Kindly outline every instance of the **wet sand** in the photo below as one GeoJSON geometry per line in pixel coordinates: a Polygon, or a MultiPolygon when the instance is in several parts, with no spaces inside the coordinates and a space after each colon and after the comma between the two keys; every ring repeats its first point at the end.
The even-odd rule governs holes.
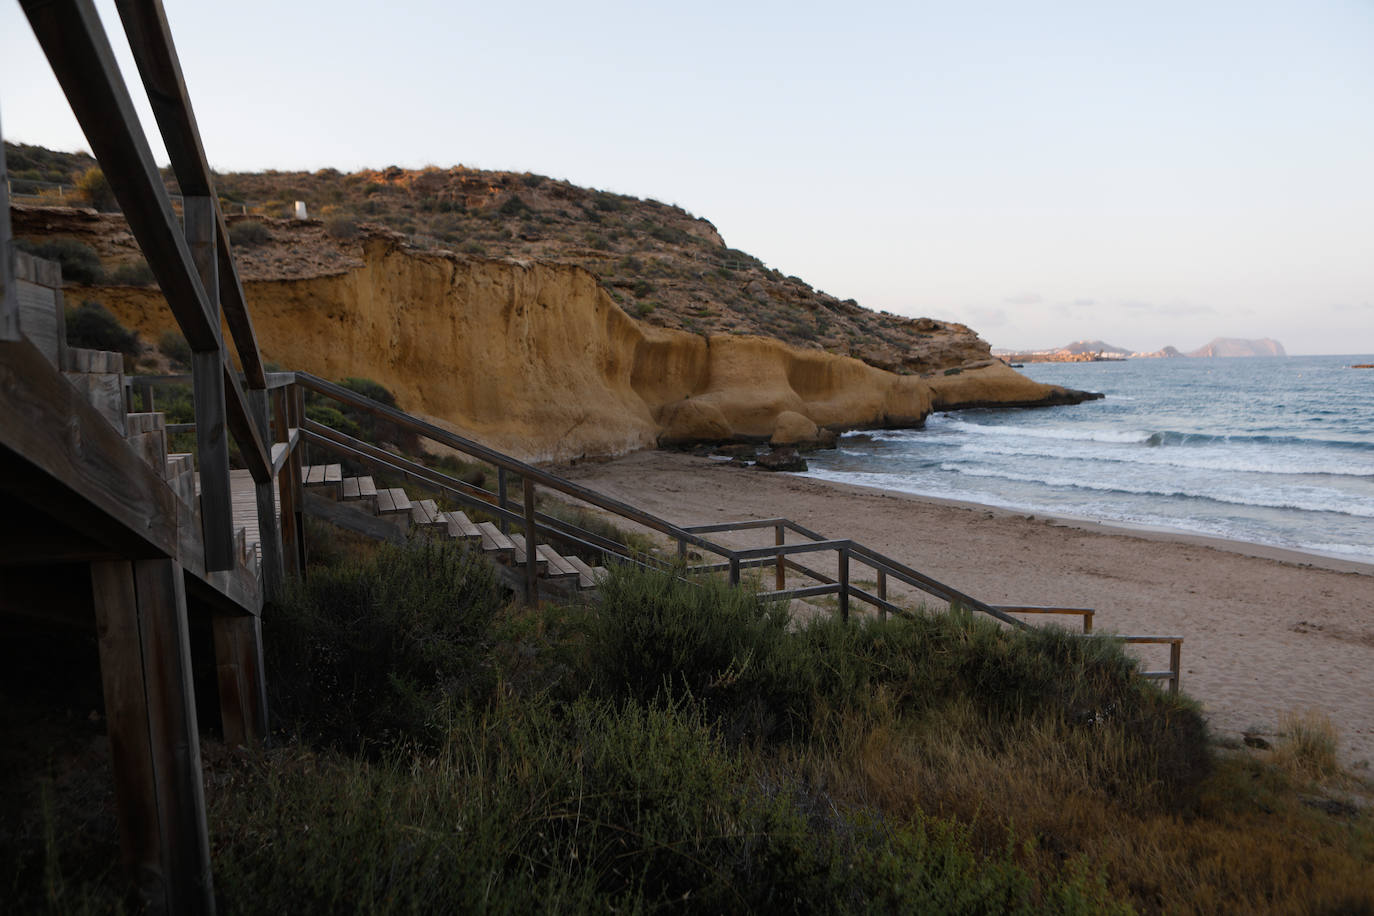
{"type": "MultiPolygon", "coordinates": [[[[587,462],[558,470],[569,478],[683,525],[785,516],[828,537],[853,539],[986,602],[1004,605],[1050,605],[1094,608],[1097,632],[1183,636],[1182,689],[1201,701],[1214,731],[1227,736],[1254,730],[1273,738],[1281,713],[1314,707],[1328,714],[1340,732],[1342,757],[1348,764],[1374,758],[1374,566],[1248,544],[1156,531],[1140,531],[1081,521],[1021,515],[1004,510],[735,467],[686,454],[645,451],[607,462],[587,462]]],[[[732,547],[772,544],[772,530],[719,537],[732,547]]],[[[1141,647],[1147,668],[1167,668],[1167,648],[1141,647]]],[[[870,569],[858,569],[855,581],[874,577],[870,569]]],[[[1056,621],[1077,627],[1078,618],[1056,617],[1056,621]]]]}

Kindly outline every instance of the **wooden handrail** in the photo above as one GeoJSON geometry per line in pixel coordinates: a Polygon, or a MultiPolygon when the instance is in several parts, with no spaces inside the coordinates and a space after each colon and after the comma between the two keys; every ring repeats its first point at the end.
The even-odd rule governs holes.
{"type": "Polygon", "coordinates": [[[1083,632],[1087,634],[1092,632],[1095,610],[1087,608],[1077,608],[1046,606],[1012,606],[998,605],[998,609],[1008,613],[1019,614],[1040,614],[1082,616],[1083,632]]]}
{"type": "MultiPolygon", "coordinates": [[[[183,196],[216,199],[213,176],[206,157],[162,3],[115,0],[117,8],[180,189],[183,196]]],[[[219,299],[250,388],[265,388],[264,370],[237,269],[227,237],[227,228],[216,200],[214,211],[219,299]]]]}
{"type": "Polygon", "coordinates": [[[146,139],[138,125],[135,109],[93,5],[79,0],[22,0],[21,5],[81,126],[153,274],[192,349],[204,352],[218,348],[218,316],[212,317],[208,299],[146,139]]]}
{"type": "Polygon", "coordinates": [[[400,427],[482,460],[498,468],[504,468],[545,487],[614,513],[677,540],[681,540],[713,553],[730,556],[731,550],[685,530],[674,524],[630,505],[559,477],[405,413],[308,373],[296,372],[296,380],[300,386],[384,418],[400,427]]]}

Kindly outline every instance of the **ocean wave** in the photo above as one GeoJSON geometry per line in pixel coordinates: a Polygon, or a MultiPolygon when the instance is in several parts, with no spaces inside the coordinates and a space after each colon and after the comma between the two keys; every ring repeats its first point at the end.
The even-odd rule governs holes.
{"type": "Polygon", "coordinates": [[[1336,492],[1328,499],[1303,499],[1295,494],[1258,487],[1246,488],[1244,497],[1214,490],[1207,492],[1186,489],[1182,487],[1136,486],[1119,482],[1108,483],[1076,477],[1062,477],[1051,475],[1022,474],[993,468],[947,462],[940,465],[941,470],[969,477],[1002,480],[1059,488],[1150,497],[1180,498],[1251,507],[1326,513],[1357,518],[1374,518],[1374,501],[1336,492]]]}
{"type": "Polygon", "coordinates": [[[1314,476],[1374,480],[1374,465],[1347,460],[1327,461],[1321,450],[1240,451],[1218,447],[1192,450],[1162,450],[1158,449],[1118,450],[1056,449],[1052,446],[1028,443],[1006,444],[996,441],[981,441],[963,445],[961,449],[972,461],[984,456],[1020,458],[1043,458],[1049,460],[1135,466],[1168,467],[1200,471],[1309,477],[1314,476]]]}
{"type": "Polygon", "coordinates": [[[1214,434],[1171,430],[1113,429],[1089,429],[1065,426],[1057,427],[1030,426],[1013,424],[991,425],[951,418],[931,428],[994,438],[1034,439],[1128,445],[1142,445],[1154,448],[1175,446],[1196,447],[1211,445],[1301,446],[1323,449],[1342,449],[1374,457],[1374,442],[1274,434],[1214,434]]]}

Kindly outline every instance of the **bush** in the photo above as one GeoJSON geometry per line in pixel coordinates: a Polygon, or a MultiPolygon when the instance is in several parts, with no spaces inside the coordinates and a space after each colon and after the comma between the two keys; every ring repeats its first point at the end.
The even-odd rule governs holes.
{"type": "Polygon", "coordinates": [[[158,349],[175,366],[188,369],[192,360],[192,351],[184,335],[174,330],[169,330],[162,333],[159,338],[158,349]]]}
{"type": "Polygon", "coordinates": [[[79,307],[67,309],[65,313],[66,337],[69,346],[119,352],[124,354],[130,362],[138,358],[142,349],[137,333],[125,327],[99,302],[84,300],[79,307]]]}
{"type": "Polygon", "coordinates": [[[64,283],[91,285],[100,283],[105,278],[104,270],[98,255],[92,247],[75,239],[58,238],[39,242],[20,239],[14,242],[17,248],[39,258],[56,262],[61,266],[64,283]]]}
{"type": "Polygon", "coordinates": [[[243,221],[235,223],[229,227],[229,237],[233,245],[244,247],[255,247],[268,243],[272,238],[270,231],[263,223],[256,221],[243,221]]]}
{"type": "Polygon", "coordinates": [[[142,287],[152,286],[156,284],[155,276],[144,259],[119,265],[110,275],[110,280],[113,284],[142,287]]]}
{"type": "Polygon", "coordinates": [[[97,165],[85,170],[76,183],[77,190],[81,192],[96,210],[103,212],[117,210],[118,206],[112,187],[101,169],[97,165]]]}
{"type": "Polygon", "coordinates": [[[452,542],[419,540],[403,546],[383,545],[372,558],[329,568],[313,568],[305,582],[296,581],[274,615],[264,618],[264,645],[269,653],[268,683],[274,693],[273,708],[279,718],[308,739],[354,751],[367,745],[392,746],[411,741],[429,745],[440,739],[438,716],[447,705],[486,695],[493,676],[484,645],[494,615],[500,604],[492,571],[484,559],[452,542]]]}
{"type": "Polygon", "coordinates": [[[793,633],[784,607],[765,604],[745,589],[732,589],[718,578],[692,584],[657,573],[618,566],[601,589],[602,605],[590,627],[587,648],[590,679],[605,694],[644,701],[693,697],[728,736],[782,741],[840,735],[846,718],[873,724],[895,715],[910,723],[948,718],[960,704],[970,703],[983,726],[972,740],[985,742],[996,752],[1014,724],[1030,722],[1061,735],[1094,771],[1095,784],[1110,793],[1130,794],[1143,784],[1159,803],[1187,808],[1210,769],[1205,726],[1196,706],[1136,676],[1137,663],[1110,639],[1085,639],[1053,626],[1017,632],[965,613],[917,614],[910,619],[840,621],[834,618],[816,619],[793,633]]]}
{"type": "Polygon", "coordinates": [[[333,238],[344,240],[356,238],[359,232],[358,226],[355,220],[348,216],[333,216],[325,221],[324,227],[326,234],[333,238]]]}

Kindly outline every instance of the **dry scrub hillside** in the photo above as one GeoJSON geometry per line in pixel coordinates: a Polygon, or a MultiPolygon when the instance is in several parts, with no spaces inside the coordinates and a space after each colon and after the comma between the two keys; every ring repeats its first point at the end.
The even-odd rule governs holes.
{"type": "MultiPolygon", "coordinates": [[[[315,172],[228,173],[216,177],[224,208],[238,226],[236,242],[245,279],[304,279],[358,267],[366,241],[398,232],[410,247],[468,255],[572,263],[589,270],[624,311],[650,325],[702,334],[755,334],[776,338],[795,346],[855,357],[876,367],[900,373],[928,373],[990,359],[989,346],[964,324],[909,318],[864,309],[851,299],[841,300],[766,265],[750,254],[728,247],[712,224],[678,207],[586,188],[538,175],[458,168],[409,170],[396,167],[345,174],[329,168],[315,172]],[[305,201],[314,219],[301,223],[289,219],[296,199],[305,201]]],[[[11,173],[18,180],[77,181],[90,165],[89,157],[6,144],[11,173]]],[[[101,256],[119,260],[119,251],[106,249],[101,256]]]]}

